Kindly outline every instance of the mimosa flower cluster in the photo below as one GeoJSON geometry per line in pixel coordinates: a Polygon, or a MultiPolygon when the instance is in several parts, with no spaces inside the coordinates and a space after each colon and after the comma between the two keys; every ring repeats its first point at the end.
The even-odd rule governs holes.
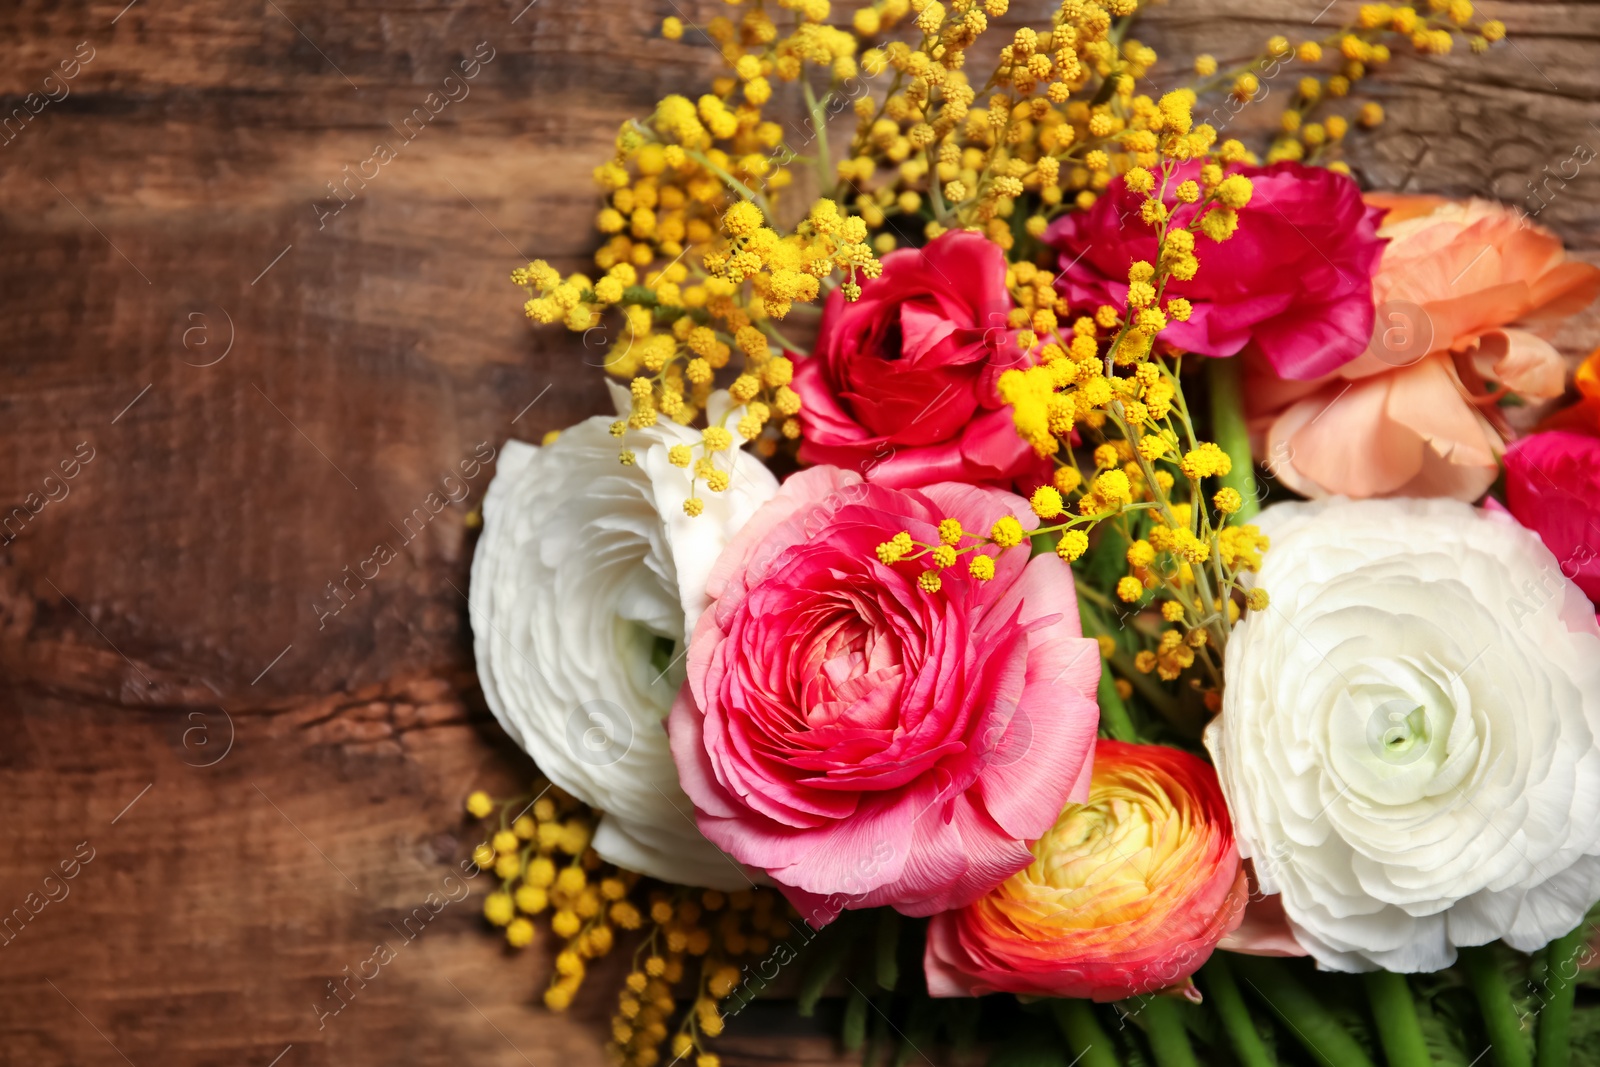
{"type": "Polygon", "coordinates": [[[727,69],[622,125],[594,176],[602,191],[593,266],[535,261],[512,273],[531,319],[604,339],[615,412],[507,449],[486,501],[470,596],[478,668],[489,709],[545,775],[550,792],[514,800],[474,859],[502,879],[484,913],[514,947],[550,942],[548,1006],[573,1005],[590,965],[619,946],[633,954],[612,1012],[607,1052],[618,1067],[719,1063],[712,1044],[755,990],[793,989],[807,1013],[828,990],[844,991],[843,1041],[873,1058],[894,1032],[914,1051],[984,1011],[968,998],[1015,993],[1089,1063],[1266,1063],[1292,1043],[1320,1062],[1426,1067],[1429,1044],[1472,1063],[1477,1025],[1504,1064],[1563,1062],[1571,1032],[1571,963],[1600,890],[1600,505],[1600,354],[1569,376],[1551,333],[1600,293],[1600,270],[1565,255],[1558,238],[1495,204],[1363,190],[1341,158],[1348,142],[1384,119],[1362,80],[1406,53],[1489,52],[1506,33],[1463,0],[1361,5],[1345,26],[1227,62],[1202,54],[1174,69],[1138,38],[1138,0],[872,0],[733,0],[704,25],[666,18],[662,49],[712,48],[727,69]],[[1552,1012],[1531,1037],[1515,1028],[1507,971],[1547,984],[1552,1012]],[[1293,65],[1273,128],[1253,142],[1221,132],[1293,65]],[[1348,983],[1319,988],[1312,967],[1364,973],[1365,1008],[1349,1010],[1348,983]],[[1416,313],[1402,344],[1390,327],[1400,305],[1416,313]]]}

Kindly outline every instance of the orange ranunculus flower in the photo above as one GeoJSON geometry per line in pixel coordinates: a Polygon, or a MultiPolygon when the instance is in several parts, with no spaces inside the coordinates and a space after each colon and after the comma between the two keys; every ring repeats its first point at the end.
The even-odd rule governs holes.
{"type": "Polygon", "coordinates": [[[1567,258],[1557,237],[1508,207],[1480,200],[1453,202],[1438,197],[1371,194],[1367,202],[1390,211],[1377,232],[1388,241],[1372,285],[1378,314],[1372,342],[1361,356],[1321,379],[1304,383],[1278,379],[1263,360],[1253,359],[1245,399],[1260,457],[1286,486],[1308,497],[1445,496],[1471,501],[1482,495],[1497,476],[1500,455],[1511,432],[1495,403],[1508,392],[1536,401],[1558,397],[1564,389],[1564,361],[1541,333],[1588,304],[1600,290],[1600,269],[1567,258]]]}
{"type": "Polygon", "coordinates": [[[1032,846],[1033,863],[966,908],[935,915],[929,928],[924,962],[930,994],[937,997],[1005,992],[1109,1001],[1184,985],[1224,935],[1239,925],[1246,901],[1246,881],[1216,773],[1206,761],[1175,748],[1101,740],[1097,743],[1088,802],[1066,805],[1053,828],[1032,846]]]}

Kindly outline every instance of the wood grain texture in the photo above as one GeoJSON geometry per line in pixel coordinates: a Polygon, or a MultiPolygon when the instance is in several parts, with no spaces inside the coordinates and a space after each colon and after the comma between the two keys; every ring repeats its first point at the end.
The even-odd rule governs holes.
{"type": "MultiPolygon", "coordinates": [[[[623,118],[646,115],[660,94],[704,82],[716,60],[700,38],[663,42],[653,31],[674,10],[703,21],[723,6],[711,0],[466,0],[457,4],[288,0],[21,0],[0,9],[0,103],[9,115],[64,62],[86,54],[66,96],[6,133],[0,168],[0,520],[78,458],[66,495],[10,527],[0,551],[0,913],[22,905],[80,844],[93,855],[68,888],[0,947],[0,1062],[23,1064],[342,1064],[600,1064],[607,1001],[596,989],[562,1018],[534,1006],[549,963],[541,951],[508,958],[477,920],[482,890],[445,910],[337,1016],[317,1023],[328,981],[359,962],[448,875],[471,846],[458,806],[471,786],[512,789],[532,772],[487,717],[473,679],[465,596],[472,538],[463,521],[486,487],[492,464],[468,480],[470,496],[432,516],[427,502],[464,459],[603,410],[604,387],[581,340],[527,327],[505,273],[533,253],[576,269],[592,249],[590,169],[623,118]],[[488,53],[465,96],[428,119],[346,208],[330,216],[330,187],[397,132],[461,61],[488,53]],[[400,554],[337,611],[329,590],[382,542],[400,554]]],[[[1580,144],[1600,147],[1600,6],[1522,2],[1497,5],[1514,42],[1489,56],[1398,61],[1374,83],[1392,119],[1355,160],[1370,183],[1520,200],[1580,144]]],[[[1346,3],[1177,0],[1151,10],[1146,35],[1165,54],[1238,54],[1270,33],[1336,25],[1346,3]]],[[[729,1063],[835,1062],[828,1038],[769,1016],[733,1027],[729,1063]]],[[[1599,196],[1589,165],[1540,214],[1590,257],[1600,255],[1599,196]]],[[[1593,318],[1567,331],[1574,349],[1593,318]]]]}

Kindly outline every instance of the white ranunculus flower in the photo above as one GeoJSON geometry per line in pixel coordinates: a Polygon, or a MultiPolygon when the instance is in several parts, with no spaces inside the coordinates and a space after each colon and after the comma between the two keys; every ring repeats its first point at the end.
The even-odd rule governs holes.
{"type": "Polygon", "coordinates": [[[1433,971],[1453,962],[1457,947],[1500,939],[1529,952],[1576,927],[1600,891],[1600,635],[1592,608],[1536,536],[1508,519],[1451,500],[1333,500],[1268,507],[1257,520],[1272,542],[1257,580],[1271,597],[1270,606],[1236,626],[1228,644],[1222,712],[1205,733],[1234,819],[1241,854],[1253,858],[1263,892],[1279,893],[1297,939],[1325,967],[1343,970],[1433,971]]]}
{"type": "MultiPolygon", "coordinates": [[[[705,605],[705,577],[728,539],[777,489],[777,481],[756,457],[735,449],[716,455],[718,467],[732,470],[731,487],[719,494],[698,486],[705,511],[692,519],[682,509],[690,490],[690,472],[669,463],[670,446],[697,444],[700,433],[664,420],[648,430],[631,430],[620,440],[609,433],[612,418],[593,417],[569,429],[544,448],[508,440],[483,503],[484,527],[472,567],[471,611],[478,671],[488,704],[500,722],[553,782],[603,813],[592,845],[604,858],[625,868],[677,883],[729,889],[749,886],[739,867],[700,836],[670,753],[664,722],[684,677],[684,641],[705,605]],[[637,454],[633,466],[618,463],[623,447],[637,454]]],[[[727,410],[726,393],[712,397],[712,419],[727,410]]]]}

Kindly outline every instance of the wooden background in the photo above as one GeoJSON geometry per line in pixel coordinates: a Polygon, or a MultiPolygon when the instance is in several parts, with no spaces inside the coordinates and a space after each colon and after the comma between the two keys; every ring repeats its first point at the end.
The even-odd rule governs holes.
{"type": "MultiPolygon", "coordinates": [[[[327,590],[394,531],[480,443],[538,436],[603,408],[597,353],[562,331],[532,332],[505,274],[533,253],[577,269],[592,248],[590,171],[622,118],[645,115],[663,92],[704,84],[715,58],[694,30],[678,45],[654,35],[664,14],[702,21],[724,7],[715,0],[362,1],[339,0],[9,0],[0,11],[0,100],[7,115],[85,41],[93,53],[69,88],[0,149],[0,504],[9,514],[84,444],[94,458],[0,550],[0,913],[22,905],[61,861],[94,850],[69,890],[0,947],[0,1062],[33,1065],[372,1064],[599,1065],[608,1000],[595,989],[565,1018],[534,1006],[549,962],[539,951],[508,957],[477,919],[482,891],[448,909],[339,1015],[317,1025],[327,981],[367,957],[393,921],[432,893],[471,845],[459,804],[474,785],[509,791],[532,772],[488,718],[474,682],[465,597],[472,538],[463,521],[488,484],[487,472],[334,617],[327,590]],[[463,100],[451,104],[337,216],[320,220],[313,204],[481,43],[494,50],[463,100]]],[[[1362,145],[1356,162],[1371,185],[1522,198],[1582,145],[1600,146],[1600,6],[1520,1],[1492,6],[1513,37],[1487,57],[1403,58],[1375,84],[1392,122],[1362,145]]],[[[1165,54],[1239,55],[1274,31],[1319,34],[1354,11],[1346,0],[1179,0],[1151,10],[1145,35],[1165,54]]],[[[833,1061],[827,1037],[742,1019],[725,1045],[730,1063],[833,1061]]],[[[1600,249],[1592,163],[1539,214],[1592,259],[1600,249]]]]}

